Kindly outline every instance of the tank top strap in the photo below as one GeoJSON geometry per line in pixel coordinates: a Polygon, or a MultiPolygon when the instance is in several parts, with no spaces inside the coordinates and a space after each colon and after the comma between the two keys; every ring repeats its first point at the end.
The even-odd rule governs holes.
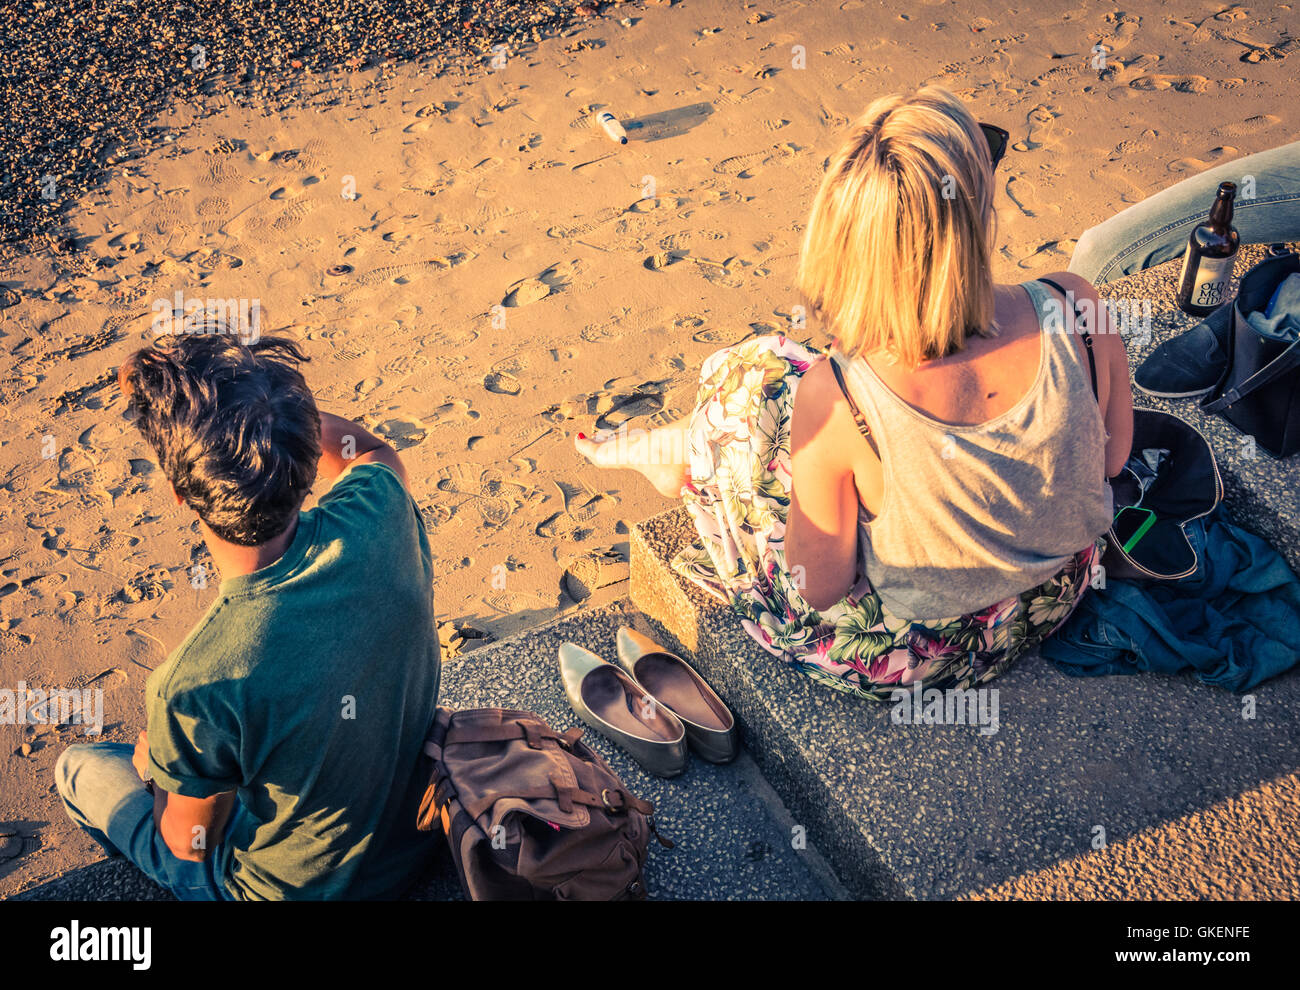
{"type": "Polygon", "coordinates": [[[1040,328],[1047,330],[1057,330],[1065,328],[1062,322],[1065,303],[1064,299],[1060,298],[1041,281],[1034,280],[1021,283],[1021,287],[1025,289],[1034,305],[1040,328]]]}
{"type": "MultiPolygon", "coordinates": [[[[1041,279],[1020,283],[1028,293],[1035,308],[1040,328],[1047,336],[1047,347],[1067,350],[1069,363],[1082,367],[1077,350],[1066,328],[1076,323],[1074,311],[1066,313],[1069,302],[1060,287],[1041,279]]],[[[1087,374],[1094,399],[1098,398],[1098,386],[1094,342],[1090,333],[1083,336],[1088,363],[1087,374]]]]}

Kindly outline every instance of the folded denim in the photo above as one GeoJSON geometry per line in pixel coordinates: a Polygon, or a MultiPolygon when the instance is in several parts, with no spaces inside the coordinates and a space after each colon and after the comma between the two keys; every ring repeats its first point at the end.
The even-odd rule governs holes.
{"type": "Polygon", "coordinates": [[[1059,669],[1073,676],[1192,671],[1203,682],[1241,693],[1300,664],[1300,582],[1283,557],[1264,540],[1226,521],[1222,508],[1185,527],[1202,563],[1195,575],[1178,581],[1148,582],[1113,580],[1085,596],[1068,621],[1042,644],[1041,653],[1059,669]]]}

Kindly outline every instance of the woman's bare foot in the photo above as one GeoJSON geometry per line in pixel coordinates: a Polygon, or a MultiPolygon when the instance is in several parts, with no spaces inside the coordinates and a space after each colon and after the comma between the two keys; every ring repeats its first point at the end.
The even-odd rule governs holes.
{"type": "Polygon", "coordinates": [[[591,439],[580,433],[574,439],[575,449],[598,467],[631,469],[641,473],[664,497],[677,498],[683,486],[691,482],[686,462],[686,425],[684,421],[651,431],[620,431],[600,439],[591,439]]]}

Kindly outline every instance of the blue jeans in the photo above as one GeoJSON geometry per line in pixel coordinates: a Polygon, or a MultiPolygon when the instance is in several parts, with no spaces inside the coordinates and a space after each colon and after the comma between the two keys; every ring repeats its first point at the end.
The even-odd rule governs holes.
{"type": "Polygon", "coordinates": [[[182,900],[234,900],[224,883],[229,872],[231,852],[224,837],[233,834],[236,818],[245,812],[238,800],[225,827],[223,839],[202,863],[179,859],[168,849],[153,820],[154,797],[142,783],[132,764],[133,746],[124,743],[103,743],[70,745],[59,757],[55,771],[56,785],[70,817],[93,837],[111,858],[124,855],[147,876],[182,900]]]}
{"type": "Polygon", "coordinates": [[[1300,141],[1217,166],[1155,194],[1083,233],[1074,250],[1068,270],[1099,285],[1183,255],[1192,228],[1205,221],[1219,183],[1233,180],[1238,186],[1233,222],[1243,243],[1274,243],[1300,240],[1300,141]],[[1254,176],[1254,198],[1243,197],[1245,176],[1254,176]]]}

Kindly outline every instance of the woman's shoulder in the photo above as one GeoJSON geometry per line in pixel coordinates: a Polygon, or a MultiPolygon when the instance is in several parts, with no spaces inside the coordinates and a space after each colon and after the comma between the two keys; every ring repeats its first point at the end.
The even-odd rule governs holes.
{"type": "Polygon", "coordinates": [[[810,366],[802,375],[795,398],[791,435],[792,447],[814,444],[834,449],[838,435],[843,432],[845,422],[852,426],[852,414],[833,368],[834,357],[827,355],[810,366]]]}
{"type": "Polygon", "coordinates": [[[846,404],[831,365],[833,358],[826,356],[812,364],[802,375],[795,397],[795,417],[791,426],[793,439],[797,433],[810,438],[817,434],[833,412],[835,402],[846,404]]]}

